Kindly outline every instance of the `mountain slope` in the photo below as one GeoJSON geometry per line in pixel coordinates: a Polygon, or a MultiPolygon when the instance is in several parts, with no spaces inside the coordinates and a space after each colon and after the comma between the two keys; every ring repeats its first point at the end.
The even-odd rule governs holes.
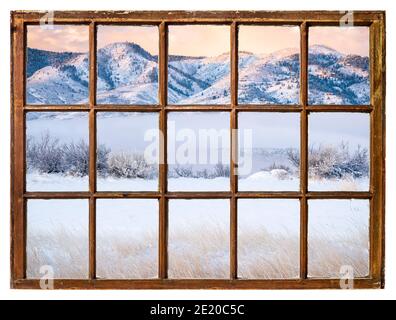
{"type": "Polygon", "coordinates": [[[89,77],[88,68],[88,58],[86,54],[78,54],[67,58],[63,61],[56,59],[48,61],[48,65],[35,71],[27,80],[27,104],[73,104],[87,101],[88,93],[88,81],[89,77]]]}
{"type": "MultiPolygon", "coordinates": [[[[124,42],[111,44],[98,50],[97,58],[98,64],[97,102],[104,104],[158,104],[158,57],[151,54],[135,43],[124,42]]],[[[84,53],[57,53],[29,48],[27,70],[27,103],[32,104],[75,104],[86,103],[88,99],[88,55],[84,53]]],[[[354,55],[345,55],[325,46],[311,46],[309,50],[309,104],[367,104],[369,100],[369,81],[368,58],[354,55]]],[[[239,103],[299,104],[299,53],[297,49],[286,49],[267,55],[257,55],[246,52],[239,53],[239,103]]],[[[225,53],[216,57],[195,57],[169,56],[168,73],[168,103],[173,104],[230,104],[230,61],[229,54],[225,53]]]]}
{"type": "Polygon", "coordinates": [[[370,95],[369,72],[369,58],[356,55],[345,55],[324,46],[320,46],[316,45],[309,48],[309,104],[369,104],[370,95]]]}
{"type": "Polygon", "coordinates": [[[286,51],[284,50],[269,55],[261,56],[254,56],[254,60],[252,61],[243,68],[240,63],[238,96],[239,103],[244,104],[255,103],[260,104],[298,104],[299,98],[299,54],[297,49],[291,49],[286,51]]]}

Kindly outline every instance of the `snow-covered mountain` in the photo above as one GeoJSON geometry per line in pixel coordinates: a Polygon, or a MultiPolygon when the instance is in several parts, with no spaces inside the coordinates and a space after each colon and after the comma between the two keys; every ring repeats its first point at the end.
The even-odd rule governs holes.
{"type": "Polygon", "coordinates": [[[356,55],[344,55],[328,47],[316,45],[309,48],[309,65],[308,69],[309,75],[309,104],[369,104],[370,95],[369,72],[369,58],[356,55]]]}
{"type": "MultiPolygon", "coordinates": [[[[158,104],[158,57],[151,54],[135,43],[123,42],[111,44],[98,50],[97,60],[98,64],[97,102],[104,104],[158,104]]],[[[32,104],[73,104],[86,103],[88,98],[89,61],[87,53],[75,53],[69,52],[59,53],[29,48],[27,70],[27,103],[32,104]]],[[[369,104],[369,82],[368,57],[342,54],[328,47],[315,45],[309,48],[309,103],[314,104],[369,104]]],[[[257,55],[243,51],[239,55],[239,103],[258,103],[297,104],[299,100],[299,54],[297,49],[286,49],[267,55],[257,55]]],[[[228,52],[216,57],[169,56],[168,89],[168,102],[175,104],[230,104],[230,62],[228,52]]]]}

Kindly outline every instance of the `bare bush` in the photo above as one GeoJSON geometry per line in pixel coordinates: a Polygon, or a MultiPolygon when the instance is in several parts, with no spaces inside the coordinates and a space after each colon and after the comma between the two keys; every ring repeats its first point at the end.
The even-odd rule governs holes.
{"type": "Polygon", "coordinates": [[[292,149],[288,149],[287,154],[288,159],[292,164],[294,166],[298,168],[300,165],[300,155],[298,150],[292,149]]]}
{"type": "Polygon", "coordinates": [[[214,169],[214,176],[217,177],[229,177],[230,175],[230,169],[229,165],[225,165],[221,163],[217,163],[214,169]]]}
{"type": "Polygon", "coordinates": [[[97,171],[100,176],[104,177],[108,175],[108,168],[109,170],[108,164],[108,160],[111,150],[111,149],[106,147],[104,144],[101,144],[97,146],[97,157],[96,161],[97,171]]]}
{"type": "Polygon", "coordinates": [[[64,156],[65,170],[68,174],[75,176],[80,176],[80,177],[88,175],[89,171],[89,145],[83,140],[81,140],[77,143],[72,142],[69,144],[64,144],[63,147],[64,156]]]}
{"type": "MultiPolygon", "coordinates": [[[[59,143],[59,139],[51,137],[48,132],[41,136],[38,140],[33,137],[28,137],[27,140],[26,152],[27,166],[28,170],[35,170],[41,173],[59,173],[82,177],[88,175],[89,171],[89,146],[87,142],[82,139],[77,143],[73,142],[63,144],[59,143]]],[[[98,171],[102,170],[106,166],[102,165],[107,162],[107,157],[111,150],[102,145],[98,147],[97,156],[98,171]]]]}
{"type": "MultiPolygon", "coordinates": [[[[308,158],[309,172],[311,176],[321,178],[342,178],[347,177],[360,178],[368,175],[369,170],[368,157],[368,152],[367,148],[362,148],[360,145],[352,154],[349,150],[349,145],[343,142],[337,146],[327,145],[325,146],[321,145],[315,148],[316,147],[311,146],[308,151],[308,158]]],[[[290,149],[287,154],[289,160],[294,166],[299,166],[300,162],[300,157],[298,151],[290,149]]]]}
{"type": "Polygon", "coordinates": [[[217,163],[211,171],[206,168],[199,170],[193,170],[192,166],[181,166],[179,165],[174,167],[172,171],[170,172],[170,176],[177,178],[179,177],[192,178],[196,178],[211,179],[219,177],[230,177],[230,170],[229,166],[221,163],[217,163]]]}
{"type": "Polygon", "coordinates": [[[193,177],[207,179],[211,178],[212,176],[208,170],[208,169],[205,168],[205,169],[200,170],[196,171],[193,175],[193,177]]]}
{"type": "Polygon", "coordinates": [[[193,171],[191,166],[176,166],[173,168],[173,172],[174,172],[176,177],[193,177],[193,171]]]}
{"type": "Polygon", "coordinates": [[[109,175],[114,176],[120,178],[152,178],[156,175],[156,171],[154,166],[149,164],[146,160],[142,154],[133,154],[123,152],[110,154],[107,165],[108,165],[108,171],[109,175]]]}
{"type": "Polygon", "coordinates": [[[52,138],[48,132],[41,136],[39,140],[34,139],[33,137],[28,137],[26,150],[27,166],[27,170],[36,170],[42,173],[60,173],[65,171],[64,155],[64,151],[62,147],[59,142],[60,139],[52,138]]]}

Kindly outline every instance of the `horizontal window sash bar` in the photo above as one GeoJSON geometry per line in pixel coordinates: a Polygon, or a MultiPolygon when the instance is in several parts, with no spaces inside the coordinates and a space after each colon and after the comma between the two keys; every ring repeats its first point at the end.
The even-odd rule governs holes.
{"type": "Polygon", "coordinates": [[[284,198],[296,199],[305,197],[309,199],[372,199],[372,192],[356,191],[351,192],[347,191],[327,191],[309,192],[305,194],[298,192],[277,191],[273,192],[257,191],[242,191],[234,193],[226,191],[222,192],[212,191],[189,191],[187,192],[179,191],[168,192],[163,194],[155,191],[145,192],[135,191],[137,192],[103,191],[92,193],[88,192],[26,192],[23,198],[30,199],[87,199],[91,197],[98,198],[160,198],[163,196],[169,199],[226,199],[234,197],[243,199],[248,198],[254,199],[255,198],[286,199],[284,198]]]}
{"type": "Polygon", "coordinates": [[[27,192],[22,196],[26,199],[89,199],[91,196],[90,192],[44,192],[38,191],[40,192],[27,192]]]}
{"type": "MultiPolygon", "coordinates": [[[[127,280],[122,279],[118,280],[104,279],[81,280],[67,279],[54,279],[54,289],[108,289],[112,288],[119,289],[286,289],[324,289],[326,288],[339,289],[342,279],[326,279],[309,278],[305,279],[277,279],[261,280],[235,279],[231,280],[225,279],[161,279],[127,280]]],[[[377,288],[381,288],[381,281],[370,278],[355,278],[353,282],[354,289],[377,288]]],[[[20,289],[40,289],[40,279],[19,279],[12,282],[13,288],[20,289]]]]}
{"type": "Polygon", "coordinates": [[[373,107],[369,105],[308,105],[307,107],[306,105],[306,110],[310,112],[355,112],[370,113],[373,109],[373,107]]]}
{"type": "MultiPolygon", "coordinates": [[[[220,23],[238,21],[236,22],[254,23],[258,20],[262,23],[297,24],[306,21],[315,24],[335,24],[339,25],[341,19],[345,14],[345,12],[335,11],[54,11],[54,21],[59,23],[64,22],[80,24],[88,23],[93,21],[99,23],[125,23],[134,22],[146,24],[158,24],[163,21],[170,22],[177,22],[200,23],[205,22],[220,23]]],[[[374,20],[384,20],[384,11],[354,11],[354,25],[367,25],[374,20]]],[[[23,11],[13,11],[13,17],[23,19],[24,22],[39,24],[44,12],[33,11],[31,12],[23,11]]]]}
{"type": "Polygon", "coordinates": [[[372,198],[372,194],[371,192],[359,191],[320,191],[316,192],[307,192],[306,197],[306,198],[311,199],[370,199],[372,198]]]}
{"type": "MultiPolygon", "coordinates": [[[[59,105],[26,105],[23,109],[27,112],[47,112],[51,111],[68,112],[88,112],[93,109],[98,112],[158,112],[162,110],[162,106],[142,105],[96,105],[91,108],[89,105],[67,105],[63,106],[59,105]]],[[[179,105],[167,105],[164,110],[169,111],[231,111],[235,108],[238,112],[242,111],[265,112],[300,112],[305,108],[298,105],[238,105],[234,107],[230,105],[179,105]]],[[[305,107],[308,112],[356,112],[369,113],[373,111],[373,107],[369,105],[314,105],[316,106],[310,105],[305,107]]]]}
{"type": "Polygon", "coordinates": [[[77,112],[83,112],[81,111],[87,112],[91,110],[90,106],[88,105],[27,105],[23,107],[26,112],[42,112],[55,111],[70,112],[68,111],[77,112]]]}

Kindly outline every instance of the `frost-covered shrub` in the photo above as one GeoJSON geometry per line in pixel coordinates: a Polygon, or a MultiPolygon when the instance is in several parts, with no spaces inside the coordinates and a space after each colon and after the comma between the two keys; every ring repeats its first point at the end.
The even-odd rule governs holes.
{"type": "Polygon", "coordinates": [[[191,166],[175,166],[173,169],[174,175],[177,177],[192,177],[194,176],[193,171],[191,166]]]}
{"type": "Polygon", "coordinates": [[[287,171],[283,169],[273,169],[269,172],[271,172],[271,175],[275,176],[277,179],[282,180],[287,180],[291,179],[291,177],[290,172],[287,171]]]}
{"type": "Polygon", "coordinates": [[[273,164],[269,166],[264,169],[266,171],[268,171],[274,176],[280,180],[284,180],[291,179],[292,175],[296,173],[291,167],[281,164],[277,164],[275,161],[273,164]]]}
{"type": "Polygon", "coordinates": [[[214,176],[217,177],[229,177],[230,175],[230,169],[229,165],[225,165],[221,163],[219,163],[215,165],[214,172],[214,176]]]}
{"type": "MultiPolygon", "coordinates": [[[[368,154],[368,150],[359,146],[352,154],[349,150],[349,146],[345,143],[342,143],[337,146],[327,145],[325,146],[321,145],[317,147],[310,147],[308,151],[308,158],[309,172],[311,176],[321,178],[342,178],[349,177],[358,178],[368,176],[369,171],[368,154]]],[[[289,150],[288,154],[288,158],[294,165],[299,166],[300,160],[298,151],[294,150],[289,150]]]]}
{"type": "MultiPolygon", "coordinates": [[[[81,139],[78,143],[73,142],[61,144],[57,138],[51,137],[49,133],[47,133],[42,135],[39,139],[32,137],[28,137],[26,150],[27,166],[28,170],[35,170],[41,173],[59,173],[81,177],[89,174],[89,146],[87,142],[81,139]]],[[[102,173],[103,170],[107,171],[107,159],[110,149],[108,149],[103,145],[99,145],[97,152],[97,160],[98,172],[102,173]]]]}
{"type": "Polygon", "coordinates": [[[197,178],[201,178],[206,179],[212,178],[212,176],[208,170],[208,169],[205,168],[205,169],[200,170],[196,171],[193,175],[193,177],[197,178]]]}
{"type": "Polygon", "coordinates": [[[156,170],[154,166],[148,163],[142,154],[134,154],[122,152],[110,154],[107,162],[108,168],[108,174],[115,177],[122,178],[153,178],[156,174],[156,170]]]}
{"type": "Polygon", "coordinates": [[[287,153],[287,157],[288,159],[292,164],[294,166],[298,168],[299,168],[300,164],[300,154],[298,150],[294,149],[288,149],[287,153]]]}
{"type": "Polygon", "coordinates": [[[27,162],[27,170],[36,170],[42,173],[60,173],[65,171],[64,152],[62,146],[59,142],[60,139],[52,138],[49,133],[46,133],[41,136],[39,141],[32,137],[27,138],[26,156],[27,162]]]}
{"type": "Polygon", "coordinates": [[[81,140],[77,143],[71,142],[71,143],[63,145],[64,159],[65,169],[64,167],[64,172],[74,176],[80,176],[80,177],[88,175],[89,171],[89,145],[83,140],[81,140]]]}
{"type": "Polygon", "coordinates": [[[219,177],[230,177],[230,170],[229,166],[219,163],[214,166],[214,168],[210,170],[206,168],[199,170],[193,170],[192,166],[181,166],[179,165],[174,167],[170,172],[170,177],[177,178],[181,177],[190,178],[196,178],[211,179],[219,177]]]}
{"type": "Polygon", "coordinates": [[[310,151],[309,164],[312,175],[327,178],[342,178],[348,176],[355,178],[359,178],[368,175],[369,170],[368,159],[368,150],[359,146],[353,154],[350,154],[348,145],[342,143],[338,148],[330,147],[319,147],[318,149],[310,151]]]}
{"type": "Polygon", "coordinates": [[[97,146],[97,153],[96,157],[97,157],[96,161],[97,171],[100,176],[104,176],[104,177],[108,175],[108,158],[111,151],[111,149],[106,147],[104,144],[101,144],[97,146]]]}
{"type": "Polygon", "coordinates": [[[277,164],[275,161],[274,163],[263,170],[267,171],[278,170],[283,170],[287,172],[288,173],[292,173],[292,169],[288,166],[281,164],[277,164]]]}

